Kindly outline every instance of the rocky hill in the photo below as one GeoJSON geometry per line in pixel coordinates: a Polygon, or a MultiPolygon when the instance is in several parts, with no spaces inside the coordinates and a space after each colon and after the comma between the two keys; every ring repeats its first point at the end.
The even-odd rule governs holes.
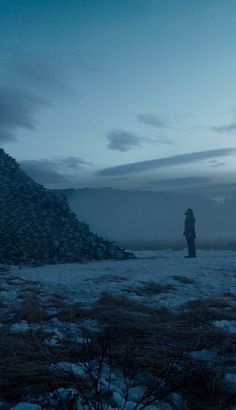
{"type": "Polygon", "coordinates": [[[129,257],[128,253],[91,232],[86,224],[79,222],[75,214],[71,212],[67,201],[63,195],[49,191],[26,175],[14,159],[0,149],[0,262],[14,264],[33,264],[60,263],[84,261],[96,259],[108,259],[113,258],[120,259],[129,257]]]}

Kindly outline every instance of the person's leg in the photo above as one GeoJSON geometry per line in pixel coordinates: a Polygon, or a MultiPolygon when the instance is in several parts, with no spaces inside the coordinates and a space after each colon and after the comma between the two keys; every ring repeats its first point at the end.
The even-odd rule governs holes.
{"type": "Polygon", "coordinates": [[[191,258],[195,258],[196,256],[195,240],[194,238],[190,238],[189,241],[189,255],[191,258]]]}
{"type": "Polygon", "coordinates": [[[193,257],[196,258],[196,250],[195,239],[193,239],[193,257]]]}
{"type": "Polygon", "coordinates": [[[189,238],[187,238],[188,253],[188,257],[192,256],[191,255],[191,239],[189,238]]]}

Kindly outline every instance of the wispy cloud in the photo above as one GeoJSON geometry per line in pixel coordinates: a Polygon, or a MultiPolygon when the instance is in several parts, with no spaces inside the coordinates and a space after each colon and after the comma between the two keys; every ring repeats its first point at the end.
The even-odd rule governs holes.
{"type": "Polygon", "coordinates": [[[68,82],[65,81],[65,74],[62,68],[61,64],[56,65],[56,63],[52,64],[44,59],[39,60],[30,56],[31,57],[25,56],[18,56],[12,61],[6,63],[5,66],[8,76],[11,76],[11,79],[16,79],[16,82],[20,82],[22,84],[27,88],[33,87],[39,93],[47,94],[56,93],[56,94],[67,93],[69,90],[68,82]]]}
{"type": "Polygon", "coordinates": [[[163,128],[168,126],[169,124],[169,123],[160,117],[154,114],[147,113],[143,113],[141,114],[137,114],[136,117],[137,121],[143,124],[157,128],[163,128]]]}
{"type": "Polygon", "coordinates": [[[118,151],[122,152],[126,152],[131,150],[135,148],[139,148],[143,146],[144,143],[159,144],[173,144],[172,141],[164,137],[160,137],[152,138],[143,136],[139,136],[133,132],[117,129],[108,133],[107,138],[108,142],[107,147],[109,149],[118,151]]]}
{"type": "Polygon", "coordinates": [[[172,178],[150,181],[149,185],[153,190],[153,188],[158,189],[170,189],[170,190],[182,188],[191,186],[195,186],[200,184],[204,184],[208,182],[209,182],[209,178],[205,177],[200,177],[195,176],[191,177],[188,177],[172,178]]]}
{"type": "Polygon", "coordinates": [[[59,187],[62,185],[69,185],[73,186],[76,181],[76,177],[78,177],[78,170],[81,170],[86,167],[91,166],[91,164],[77,157],[67,157],[51,160],[41,159],[43,160],[29,160],[21,161],[21,167],[27,174],[38,182],[47,185],[47,186],[52,184],[59,187]]]}
{"type": "Polygon", "coordinates": [[[214,168],[216,168],[228,165],[226,163],[226,162],[215,160],[217,159],[214,159],[210,161],[210,166],[214,168]]]}
{"type": "Polygon", "coordinates": [[[34,131],[36,129],[38,112],[52,101],[56,94],[66,93],[66,87],[64,82],[62,72],[45,63],[30,60],[29,62],[18,60],[14,62],[2,64],[0,72],[0,82],[5,85],[0,86],[0,142],[5,143],[16,140],[17,132],[21,129],[34,131]]]}
{"type": "Polygon", "coordinates": [[[148,171],[155,169],[167,167],[187,164],[218,157],[224,157],[232,155],[236,153],[236,148],[222,148],[220,149],[210,150],[185,154],[157,159],[127,164],[113,167],[106,168],[98,171],[97,175],[102,176],[112,176],[133,174],[148,171]]]}
{"type": "Polygon", "coordinates": [[[30,130],[35,130],[35,113],[45,102],[39,98],[35,95],[29,94],[23,90],[15,87],[6,87],[0,87],[0,142],[7,142],[15,140],[15,133],[18,129],[22,128],[30,130]]]}
{"type": "Polygon", "coordinates": [[[232,133],[236,132],[236,118],[234,118],[232,122],[218,126],[213,126],[209,127],[210,130],[215,132],[222,133],[232,133]]]}
{"type": "Polygon", "coordinates": [[[112,150],[118,150],[116,151],[126,152],[134,148],[140,147],[141,146],[142,138],[131,132],[117,129],[112,131],[108,133],[107,138],[108,142],[107,147],[108,148],[112,150]]]}

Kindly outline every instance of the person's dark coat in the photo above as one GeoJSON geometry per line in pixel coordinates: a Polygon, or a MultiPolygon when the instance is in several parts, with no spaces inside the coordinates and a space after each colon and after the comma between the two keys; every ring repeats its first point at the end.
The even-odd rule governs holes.
{"type": "Polygon", "coordinates": [[[186,211],[186,216],[185,221],[184,232],[183,234],[187,240],[189,238],[195,239],[196,238],[195,225],[195,218],[192,212],[188,211],[186,211]]]}
{"type": "Polygon", "coordinates": [[[183,235],[185,236],[187,242],[188,248],[188,258],[195,258],[196,256],[195,237],[196,239],[195,224],[195,218],[193,214],[193,211],[189,208],[185,213],[186,216],[185,221],[184,231],[183,235]]]}

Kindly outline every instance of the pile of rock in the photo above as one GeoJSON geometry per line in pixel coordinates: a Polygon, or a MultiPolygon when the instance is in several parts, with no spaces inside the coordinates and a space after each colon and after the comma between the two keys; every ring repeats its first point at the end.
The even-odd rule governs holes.
{"type": "Polygon", "coordinates": [[[61,263],[85,261],[96,259],[107,259],[114,258],[119,259],[128,258],[130,254],[111,243],[92,233],[87,225],[80,222],[70,209],[67,200],[60,194],[49,191],[26,175],[14,159],[0,149],[0,263],[19,264],[34,264],[61,263]]]}

